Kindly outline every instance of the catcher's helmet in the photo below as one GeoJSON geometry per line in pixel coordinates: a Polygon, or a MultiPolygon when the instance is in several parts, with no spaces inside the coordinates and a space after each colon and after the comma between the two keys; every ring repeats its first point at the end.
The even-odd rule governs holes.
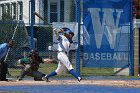
{"type": "Polygon", "coordinates": [[[30,54],[29,52],[29,57],[34,56],[39,56],[39,52],[37,50],[33,49],[34,50],[31,50],[30,54]]]}

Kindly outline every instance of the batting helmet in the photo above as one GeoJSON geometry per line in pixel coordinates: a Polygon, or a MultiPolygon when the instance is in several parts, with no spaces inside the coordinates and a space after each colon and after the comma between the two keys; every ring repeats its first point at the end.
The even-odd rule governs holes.
{"type": "Polygon", "coordinates": [[[71,34],[73,36],[74,36],[74,32],[73,33],[72,31],[68,33],[71,34]]]}
{"type": "Polygon", "coordinates": [[[61,29],[65,30],[64,31],[64,34],[70,34],[68,33],[72,32],[69,28],[65,27],[61,29]]]}

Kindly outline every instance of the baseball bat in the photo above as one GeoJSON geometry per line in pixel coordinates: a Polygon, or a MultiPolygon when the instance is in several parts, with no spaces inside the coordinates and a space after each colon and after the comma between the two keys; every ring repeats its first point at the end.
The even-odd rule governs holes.
{"type": "Polygon", "coordinates": [[[43,17],[36,12],[34,12],[35,15],[42,20],[45,21],[44,17],[43,17]]]}
{"type": "MultiPolygon", "coordinates": [[[[14,30],[14,32],[11,39],[13,40],[18,27],[19,21],[18,21],[16,26],[14,30]]],[[[10,49],[9,47],[5,57],[4,62],[6,61],[10,50],[10,49]]]]}

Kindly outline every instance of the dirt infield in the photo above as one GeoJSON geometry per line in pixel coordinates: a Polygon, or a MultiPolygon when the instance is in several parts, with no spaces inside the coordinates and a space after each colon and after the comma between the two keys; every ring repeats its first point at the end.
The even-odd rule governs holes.
{"type": "Polygon", "coordinates": [[[140,88],[140,80],[83,80],[80,82],[79,82],[75,80],[51,80],[51,82],[39,81],[28,80],[24,80],[22,81],[17,81],[19,82],[15,81],[7,81],[9,82],[4,81],[0,81],[0,86],[11,86],[26,85],[30,85],[28,86],[35,85],[93,85],[106,86],[110,86],[125,87],[131,87],[140,88]]]}

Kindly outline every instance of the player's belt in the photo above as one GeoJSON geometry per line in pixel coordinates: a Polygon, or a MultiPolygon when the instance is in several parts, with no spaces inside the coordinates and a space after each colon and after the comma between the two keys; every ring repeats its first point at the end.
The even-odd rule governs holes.
{"type": "Polygon", "coordinates": [[[65,51],[58,51],[58,53],[61,52],[63,52],[67,54],[67,52],[65,51]]]}

